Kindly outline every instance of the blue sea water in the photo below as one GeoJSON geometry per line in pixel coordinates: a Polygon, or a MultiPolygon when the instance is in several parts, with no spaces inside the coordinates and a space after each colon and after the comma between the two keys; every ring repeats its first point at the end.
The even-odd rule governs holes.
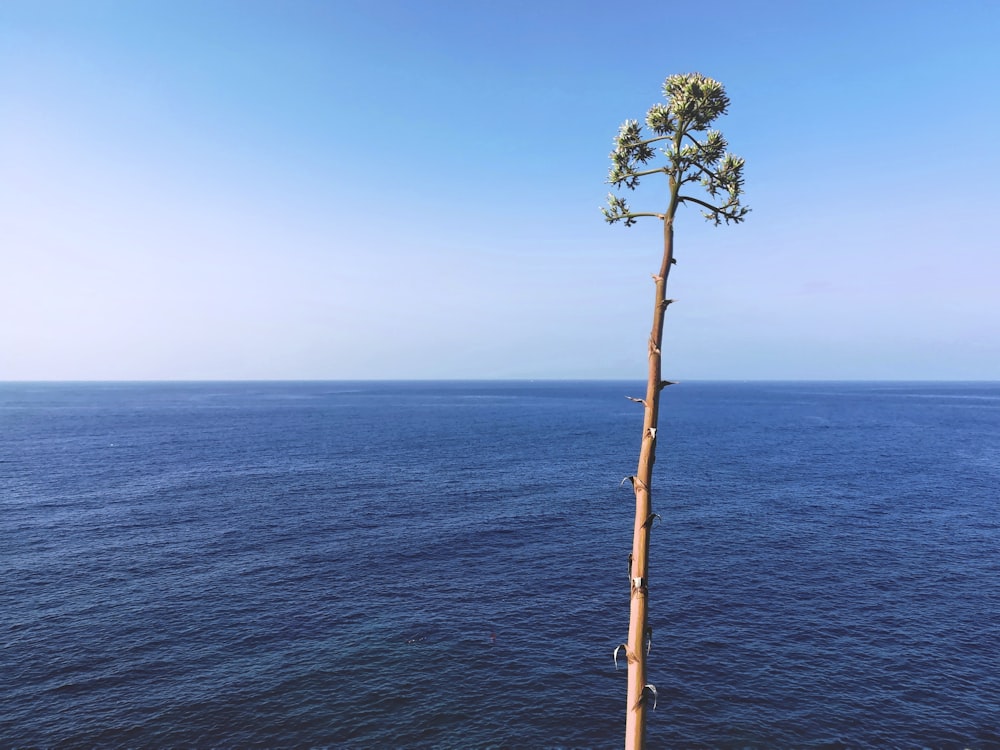
{"type": "MultiPolygon", "coordinates": [[[[611,652],[627,631],[632,494],[618,484],[634,470],[641,427],[638,384],[608,382],[0,384],[0,747],[610,748],[622,745],[626,672],[616,671],[611,652]]],[[[826,383],[692,383],[664,391],[653,505],[664,519],[654,530],[649,586],[653,641],[648,676],[658,689],[657,709],[648,716],[650,748],[1000,748],[1000,384],[826,383]]]]}

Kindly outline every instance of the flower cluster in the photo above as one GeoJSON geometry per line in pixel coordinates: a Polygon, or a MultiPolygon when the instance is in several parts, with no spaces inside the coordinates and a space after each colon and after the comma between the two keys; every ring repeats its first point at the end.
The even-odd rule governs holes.
{"type": "Polygon", "coordinates": [[[600,207],[607,222],[612,223],[623,220],[626,226],[630,226],[636,223],[636,218],[630,214],[626,201],[622,198],[611,193],[608,193],[608,207],[600,207]]]}
{"type": "MultiPolygon", "coordinates": [[[[615,137],[608,182],[618,188],[636,189],[641,177],[662,172],[670,178],[673,205],[691,201],[706,209],[702,215],[717,224],[742,221],[750,209],[741,205],[744,160],[727,152],[728,143],[719,131],[708,129],[712,122],[728,110],[729,100],[721,83],[698,73],[671,75],[665,81],[663,89],[667,102],[652,105],[644,121],[653,136],[645,138],[637,120],[626,120],[615,137]],[[687,183],[699,183],[712,199],[725,196],[724,202],[713,203],[677,192],[687,183]],[[666,143],[659,151],[666,159],[666,166],[645,168],[657,156],[652,145],[662,141],[666,143]]],[[[624,199],[611,194],[608,206],[601,209],[608,223],[623,221],[627,227],[634,224],[637,216],[664,216],[660,214],[632,213],[624,199]]]]}
{"type": "Polygon", "coordinates": [[[636,173],[640,164],[643,165],[655,157],[653,149],[641,139],[641,128],[636,120],[627,120],[620,128],[614,142],[615,148],[610,155],[612,165],[609,175],[609,182],[617,186],[623,184],[630,189],[634,189],[638,182],[636,173]]]}
{"type": "Polygon", "coordinates": [[[710,123],[720,116],[725,114],[728,108],[729,100],[721,83],[698,73],[672,75],[666,79],[663,88],[664,95],[670,103],[671,108],[678,120],[688,126],[691,130],[698,131],[706,129],[710,123]]]}

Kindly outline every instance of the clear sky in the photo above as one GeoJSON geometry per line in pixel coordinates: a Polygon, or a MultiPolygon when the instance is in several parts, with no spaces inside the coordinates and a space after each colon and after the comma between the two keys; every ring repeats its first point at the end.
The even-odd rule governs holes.
{"type": "MultiPolygon", "coordinates": [[[[674,379],[1000,379],[1000,256],[997,235],[1000,153],[1000,3],[989,0],[822,2],[669,2],[439,1],[2,0],[0,21],[0,380],[87,379],[644,378],[653,289],[650,275],[659,265],[660,223],[606,226],[601,216],[611,140],[624,118],[642,119],[670,73],[698,71],[723,81],[733,103],[719,125],[746,164],[748,222],[714,229],[692,208],[679,220],[665,341],[665,375],[674,379]]],[[[661,210],[662,195],[644,190],[635,209],[661,210]]]]}

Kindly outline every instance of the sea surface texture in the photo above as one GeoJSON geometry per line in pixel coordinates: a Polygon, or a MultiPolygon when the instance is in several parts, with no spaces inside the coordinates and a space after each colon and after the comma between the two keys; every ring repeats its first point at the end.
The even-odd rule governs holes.
{"type": "MultiPolygon", "coordinates": [[[[615,748],[623,743],[625,670],[616,671],[611,652],[626,638],[633,497],[621,478],[634,473],[641,430],[640,384],[604,382],[401,383],[0,384],[0,747],[353,748],[615,748]]],[[[692,383],[664,391],[653,499],[662,521],[654,527],[649,588],[653,637],[648,674],[659,695],[647,729],[650,748],[1000,748],[1000,384],[692,383]]]]}

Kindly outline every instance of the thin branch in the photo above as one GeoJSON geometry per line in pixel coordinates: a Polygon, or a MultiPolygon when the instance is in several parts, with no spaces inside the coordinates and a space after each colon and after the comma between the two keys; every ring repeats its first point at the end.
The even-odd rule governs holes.
{"type": "Polygon", "coordinates": [[[714,213],[721,213],[725,214],[725,211],[723,207],[715,206],[697,198],[682,195],[678,196],[678,200],[684,202],[689,201],[700,205],[714,213]]]}
{"type": "Polygon", "coordinates": [[[683,135],[688,137],[691,141],[698,149],[700,151],[704,151],[704,144],[696,139],[688,130],[683,135]]]}
{"type": "Polygon", "coordinates": [[[715,178],[715,174],[698,163],[693,161],[689,165],[697,168],[703,173],[710,178],[715,178]]]}
{"type": "Polygon", "coordinates": [[[666,215],[657,213],[628,213],[626,214],[621,214],[620,217],[625,218],[653,217],[664,220],[666,215]]]}
{"type": "Polygon", "coordinates": [[[668,140],[673,138],[673,134],[668,135],[659,136],[645,140],[639,141],[634,144],[637,145],[647,145],[651,143],[658,142],[664,140],[668,140]]]}
{"type": "Polygon", "coordinates": [[[743,221],[743,217],[748,213],[750,209],[740,206],[738,198],[731,198],[729,202],[723,206],[714,206],[698,199],[688,196],[679,196],[678,200],[684,202],[689,201],[700,205],[709,210],[712,214],[705,214],[706,219],[713,220],[717,226],[724,220],[727,224],[730,222],[739,223],[743,221]]]}
{"type": "Polygon", "coordinates": [[[700,182],[701,178],[701,174],[697,172],[692,173],[688,171],[690,167],[698,167],[699,170],[707,175],[711,176],[711,173],[699,166],[696,162],[692,162],[684,168],[682,175],[678,179],[678,184],[681,185],[692,182],[700,182]]]}
{"type": "Polygon", "coordinates": [[[630,172],[619,179],[614,181],[608,180],[605,184],[612,184],[617,186],[629,179],[642,177],[661,172],[667,173],[668,169],[667,167],[657,168],[639,172],[630,172]]]}

